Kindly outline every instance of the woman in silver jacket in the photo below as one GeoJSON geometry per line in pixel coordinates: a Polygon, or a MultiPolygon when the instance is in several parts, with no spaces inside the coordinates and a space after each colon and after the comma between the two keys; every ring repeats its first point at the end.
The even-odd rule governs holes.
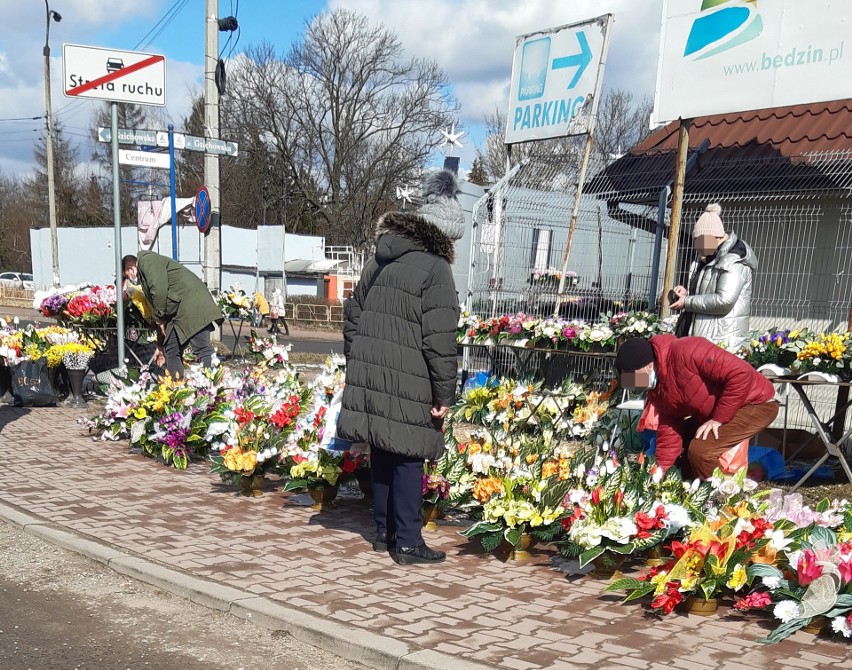
{"type": "Polygon", "coordinates": [[[701,336],[732,351],[738,350],[749,335],[749,321],[753,284],[753,274],[759,265],[752,249],[732,232],[726,233],[720,217],[721,207],[717,204],[711,204],[697,221],[693,233],[693,241],[698,256],[690,268],[688,287],[678,286],[673,289],[675,299],[669,307],[674,311],[682,310],[675,333],[678,337],[689,336],[701,336]]]}

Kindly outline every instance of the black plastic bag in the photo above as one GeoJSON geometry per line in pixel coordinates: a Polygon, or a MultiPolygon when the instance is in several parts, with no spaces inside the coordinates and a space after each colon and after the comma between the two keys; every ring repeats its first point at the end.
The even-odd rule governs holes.
{"type": "Polygon", "coordinates": [[[29,360],[20,363],[12,367],[12,391],[16,406],[42,406],[55,405],[59,400],[57,392],[51,383],[49,378],[47,365],[44,360],[33,361],[29,360]]]}

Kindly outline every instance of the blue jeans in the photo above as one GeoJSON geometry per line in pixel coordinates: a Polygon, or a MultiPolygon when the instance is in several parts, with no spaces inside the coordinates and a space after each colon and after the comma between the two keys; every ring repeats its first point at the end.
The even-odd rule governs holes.
{"type": "Polygon", "coordinates": [[[417,547],[423,544],[421,511],[422,497],[422,483],[424,459],[394,454],[372,446],[370,458],[374,501],[374,517],[377,533],[387,532],[389,537],[396,534],[396,545],[402,547],[417,547]]]}

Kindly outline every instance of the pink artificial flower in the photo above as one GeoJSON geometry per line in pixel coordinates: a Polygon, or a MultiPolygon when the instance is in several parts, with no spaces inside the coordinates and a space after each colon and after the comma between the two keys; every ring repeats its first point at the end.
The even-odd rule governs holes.
{"type": "Polygon", "coordinates": [[[815,552],[810,549],[805,549],[801,556],[797,568],[797,573],[798,581],[800,586],[806,586],[823,574],[823,567],[817,563],[817,557],[815,552]]]}
{"type": "Polygon", "coordinates": [[[852,583],[852,556],[847,556],[841,558],[837,565],[841,579],[843,584],[847,584],[852,583]]]}
{"type": "Polygon", "coordinates": [[[763,609],[767,607],[771,604],[771,598],[769,594],[765,592],[755,592],[737,600],[734,605],[734,609],[742,611],[753,609],[763,609]]]}

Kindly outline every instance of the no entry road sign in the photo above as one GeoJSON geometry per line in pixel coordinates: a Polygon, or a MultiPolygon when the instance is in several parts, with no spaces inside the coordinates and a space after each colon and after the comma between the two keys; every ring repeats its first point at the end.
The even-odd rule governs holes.
{"type": "Polygon", "coordinates": [[[63,92],[66,97],[95,99],[109,101],[164,106],[166,101],[165,57],[161,55],[101,48],[97,47],[63,44],[63,92]]]}

